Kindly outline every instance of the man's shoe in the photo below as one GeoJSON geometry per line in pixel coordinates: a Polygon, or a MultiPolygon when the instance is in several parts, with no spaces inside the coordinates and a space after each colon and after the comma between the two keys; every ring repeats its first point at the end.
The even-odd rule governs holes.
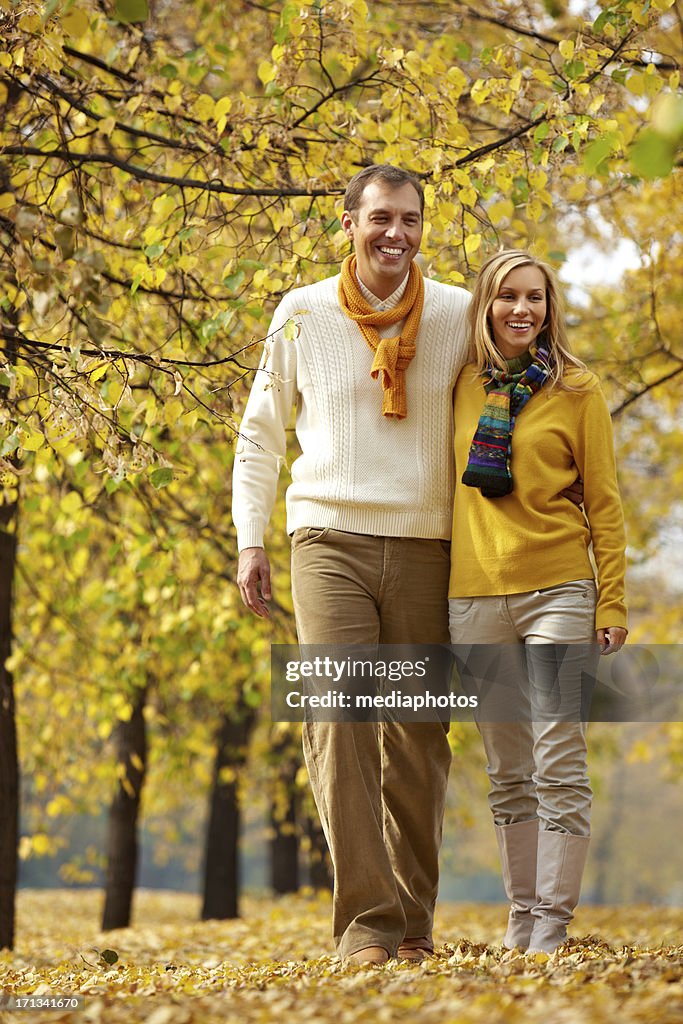
{"type": "Polygon", "coordinates": [[[383,965],[388,961],[389,957],[387,950],[380,946],[369,946],[355,952],[346,957],[344,961],[346,965],[362,965],[366,964],[377,965],[383,965]]]}
{"type": "Polygon", "coordinates": [[[415,962],[420,962],[434,953],[433,944],[429,938],[424,937],[412,938],[406,937],[399,946],[397,952],[397,958],[401,960],[415,962]]]}

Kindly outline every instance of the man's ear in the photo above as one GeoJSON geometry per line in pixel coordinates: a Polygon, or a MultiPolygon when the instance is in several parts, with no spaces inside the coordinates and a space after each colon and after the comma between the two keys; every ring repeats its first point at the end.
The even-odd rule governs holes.
{"type": "Polygon", "coordinates": [[[355,227],[353,219],[351,215],[348,211],[344,211],[341,216],[340,221],[341,226],[348,238],[353,241],[354,236],[353,232],[355,227]]]}

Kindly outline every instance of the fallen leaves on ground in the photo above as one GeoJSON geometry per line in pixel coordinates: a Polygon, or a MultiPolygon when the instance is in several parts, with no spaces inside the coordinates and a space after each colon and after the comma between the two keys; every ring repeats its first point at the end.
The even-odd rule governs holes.
{"type": "Polygon", "coordinates": [[[580,908],[569,945],[555,955],[525,956],[499,947],[506,911],[500,904],[442,904],[437,910],[436,955],[417,966],[393,961],[382,967],[344,967],[331,950],[330,931],[331,902],[326,894],[244,900],[241,920],[198,922],[199,900],[188,894],[141,892],[136,895],[134,927],[103,933],[96,931],[102,894],[92,891],[20,891],[16,950],[0,954],[0,984],[4,994],[83,994],[86,1007],[80,1011],[0,1012],[0,1022],[99,1024],[142,1021],[146,1024],[288,1024],[289,1020],[309,1024],[352,1024],[412,1019],[424,1024],[467,1024],[481,1021],[509,1024],[641,1024],[680,1024],[683,1018],[683,910],[657,907],[580,908]]]}

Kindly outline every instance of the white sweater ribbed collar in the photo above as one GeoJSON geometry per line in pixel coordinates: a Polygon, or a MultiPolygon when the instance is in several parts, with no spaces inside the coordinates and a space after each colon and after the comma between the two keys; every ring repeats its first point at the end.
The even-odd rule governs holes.
{"type": "Polygon", "coordinates": [[[356,274],[360,290],[363,296],[374,309],[390,309],[395,307],[400,301],[407,285],[409,274],[406,274],[403,280],[396,290],[385,299],[381,299],[373,294],[356,274]]]}

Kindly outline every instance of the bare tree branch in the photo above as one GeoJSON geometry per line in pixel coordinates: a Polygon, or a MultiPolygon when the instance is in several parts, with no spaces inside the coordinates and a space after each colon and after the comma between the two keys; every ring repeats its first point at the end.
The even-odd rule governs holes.
{"type": "Polygon", "coordinates": [[[77,166],[92,163],[97,163],[118,168],[139,180],[146,180],[186,188],[192,188],[213,193],[241,196],[262,197],[310,196],[315,197],[342,195],[344,188],[243,188],[225,185],[219,181],[187,178],[161,174],[120,159],[111,153],[77,153],[68,148],[47,150],[28,145],[26,146],[8,146],[0,148],[0,154],[19,156],[38,156],[47,159],[58,159],[77,166]]]}
{"type": "Polygon", "coordinates": [[[683,365],[656,380],[647,384],[637,392],[631,395],[612,410],[611,414],[613,418],[617,417],[628,407],[652,390],[660,385],[668,382],[683,373],[683,365]]]}

